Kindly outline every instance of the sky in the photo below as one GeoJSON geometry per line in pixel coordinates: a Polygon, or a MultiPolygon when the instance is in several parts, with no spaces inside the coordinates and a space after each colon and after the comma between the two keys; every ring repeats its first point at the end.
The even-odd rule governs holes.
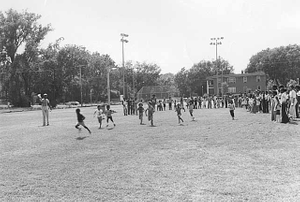
{"type": "Polygon", "coordinates": [[[128,34],[128,43],[124,44],[125,61],[129,60],[150,63],[155,63],[161,67],[162,73],[177,73],[183,67],[188,69],[202,60],[216,60],[216,46],[210,44],[212,38],[223,37],[222,44],[218,46],[217,56],[227,60],[233,67],[235,73],[239,73],[246,68],[250,58],[261,50],[300,43],[300,0],[294,0],[171,0],[36,0],[10,0],[1,3],[1,12],[12,8],[18,11],[26,10],[41,15],[39,22],[43,25],[50,24],[54,30],[47,35],[41,46],[46,47],[50,43],[61,37],[65,38],[61,44],[74,44],[86,47],[89,51],[104,54],[109,54],[119,66],[122,62],[122,54],[121,33],[128,34]]]}

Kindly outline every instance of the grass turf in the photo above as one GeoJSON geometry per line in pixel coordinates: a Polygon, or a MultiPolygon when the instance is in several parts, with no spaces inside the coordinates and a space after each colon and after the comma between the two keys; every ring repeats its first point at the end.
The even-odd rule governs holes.
{"type": "Polygon", "coordinates": [[[192,122],[188,112],[183,112],[184,126],[178,125],[175,111],[154,112],[154,127],[150,127],[144,115],[145,126],[139,124],[138,116],[123,116],[121,106],[113,106],[113,110],[118,111],[113,116],[117,126],[113,130],[98,129],[97,119],[93,117],[94,108],[81,108],[81,112],[86,116],[85,124],[93,131],[91,135],[83,128],[80,133],[74,127],[76,123],[75,109],[53,110],[50,114],[50,126],[42,127],[42,118],[41,111],[18,112],[7,114],[0,114],[0,201],[7,201],[300,201],[300,156],[300,127],[296,124],[278,124],[271,122],[269,114],[249,114],[243,109],[236,109],[236,120],[231,120],[228,109],[201,109],[193,110],[196,120],[192,122]]]}

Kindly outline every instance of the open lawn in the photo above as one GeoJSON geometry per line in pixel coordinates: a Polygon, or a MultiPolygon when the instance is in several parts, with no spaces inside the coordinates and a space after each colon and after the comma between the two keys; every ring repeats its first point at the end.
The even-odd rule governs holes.
{"type": "Polygon", "coordinates": [[[182,127],[178,125],[175,111],[154,112],[154,123],[157,127],[150,127],[144,116],[146,125],[139,125],[138,116],[123,116],[121,106],[111,106],[117,113],[113,116],[117,126],[111,130],[98,128],[97,119],[92,117],[95,107],[81,108],[81,112],[86,118],[85,122],[92,132],[91,136],[84,128],[80,133],[74,128],[76,121],[75,109],[67,109],[53,110],[50,114],[50,126],[42,127],[42,111],[31,111],[0,114],[0,201],[139,201],[179,201],[296,201],[300,201],[300,127],[297,123],[293,124],[279,124],[271,122],[269,114],[249,114],[243,109],[236,109],[236,120],[231,120],[228,109],[199,109],[194,111],[196,121],[191,121],[188,112],[183,113],[184,123],[182,127]]]}

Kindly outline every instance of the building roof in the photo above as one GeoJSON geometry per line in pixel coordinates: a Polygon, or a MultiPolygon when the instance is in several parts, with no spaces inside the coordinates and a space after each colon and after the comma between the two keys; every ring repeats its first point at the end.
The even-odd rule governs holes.
{"type": "MultiPolygon", "coordinates": [[[[224,74],[223,77],[239,77],[250,76],[254,76],[267,75],[263,72],[262,71],[258,72],[251,73],[235,74],[224,74]]],[[[212,75],[214,76],[210,76],[205,79],[209,80],[207,79],[212,79],[217,78],[217,75],[212,75]]],[[[221,77],[221,75],[218,75],[218,77],[221,77]]]]}

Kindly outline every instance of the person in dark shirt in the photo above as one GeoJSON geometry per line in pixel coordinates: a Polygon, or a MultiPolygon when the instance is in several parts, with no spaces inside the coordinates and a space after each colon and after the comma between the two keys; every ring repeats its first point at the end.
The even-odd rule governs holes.
{"type": "Polygon", "coordinates": [[[176,113],[177,113],[178,121],[179,125],[181,122],[184,122],[182,118],[181,117],[182,113],[181,112],[182,107],[180,103],[178,103],[175,109],[176,113]]]}
{"type": "Polygon", "coordinates": [[[155,111],[154,112],[154,108],[151,101],[149,101],[148,106],[148,107],[145,111],[145,115],[148,116],[148,121],[150,121],[152,127],[153,125],[154,127],[153,120],[153,115],[155,111]]]}
{"type": "Polygon", "coordinates": [[[139,114],[140,124],[141,125],[143,125],[143,116],[144,110],[143,103],[141,102],[138,104],[139,106],[137,110],[139,114]]]}
{"type": "Polygon", "coordinates": [[[107,110],[104,112],[107,118],[107,123],[106,127],[108,127],[109,123],[109,120],[111,120],[111,123],[112,121],[114,128],[116,125],[113,120],[112,115],[113,113],[117,113],[115,111],[110,109],[110,105],[108,105],[106,106],[107,110]]]}
{"type": "Polygon", "coordinates": [[[75,127],[77,129],[80,131],[81,131],[81,128],[77,127],[81,125],[82,126],[87,129],[90,134],[91,134],[91,132],[89,128],[84,124],[84,121],[85,117],[80,113],[80,109],[76,109],[77,118],[78,122],[75,127]]]}

